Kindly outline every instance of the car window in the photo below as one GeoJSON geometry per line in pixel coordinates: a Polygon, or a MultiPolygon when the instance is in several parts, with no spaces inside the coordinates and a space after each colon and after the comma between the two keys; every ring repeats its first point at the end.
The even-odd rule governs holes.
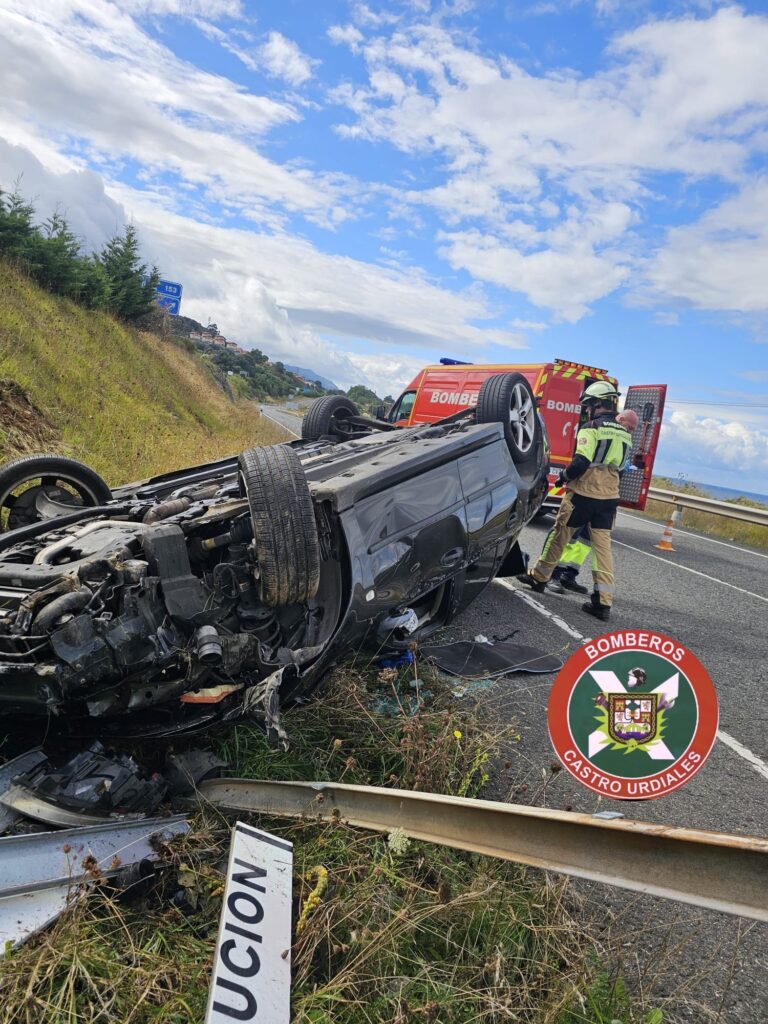
{"type": "Polygon", "coordinates": [[[390,411],[388,418],[391,422],[397,422],[403,419],[409,418],[415,402],[416,394],[416,390],[405,392],[395,404],[390,411]]]}

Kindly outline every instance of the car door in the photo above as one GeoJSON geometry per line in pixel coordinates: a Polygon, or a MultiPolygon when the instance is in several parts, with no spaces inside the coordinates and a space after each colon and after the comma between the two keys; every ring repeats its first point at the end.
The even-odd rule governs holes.
{"type": "Polygon", "coordinates": [[[455,460],[403,481],[356,504],[355,513],[361,536],[361,547],[367,555],[366,575],[376,593],[376,600],[389,605],[408,603],[437,586],[457,572],[467,563],[468,551],[466,511],[458,464],[455,460]]]}
{"type": "Polygon", "coordinates": [[[392,407],[387,415],[387,420],[397,426],[403,427],[409,424],[410,418],[416,398],[417,392],[415,389],[404,392],[398,399],[392,407]]]}

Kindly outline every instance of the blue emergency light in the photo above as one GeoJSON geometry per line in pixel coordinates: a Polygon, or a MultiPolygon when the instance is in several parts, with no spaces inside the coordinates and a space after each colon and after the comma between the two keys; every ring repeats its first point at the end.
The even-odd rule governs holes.
{"type": "Polygon", "coordinates": [[[439,361],[440,364],[448,366],[449,365],[474,365],[473,363],[466,361],[451,358],[447,357],[442,357],[439,361]]]}

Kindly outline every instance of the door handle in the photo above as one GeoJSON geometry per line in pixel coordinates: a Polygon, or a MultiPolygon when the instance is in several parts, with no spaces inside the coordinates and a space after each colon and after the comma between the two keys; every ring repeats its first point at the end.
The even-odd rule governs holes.
{"type": "Polygon", "coordinates": [[[464,556],[464,547],[457,547],[445,553],[440,560],[440,564],[444,567],[449,567],[461,561],[464,556]]]}

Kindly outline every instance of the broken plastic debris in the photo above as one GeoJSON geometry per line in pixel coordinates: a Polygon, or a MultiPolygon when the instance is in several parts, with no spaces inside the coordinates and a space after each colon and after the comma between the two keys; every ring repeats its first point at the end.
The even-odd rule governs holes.
{"type": "Polygon", "coordinates": [[[535,648],[503,641],[495,643],[475,640],[436,645],[421,645],[420,652],[445,672],[470,680],[476,680],[504,675],[513,672],[543,673],[548,674],[559,671],[563,664],[561,659],[535,648]]]}
{"type": "Polygon", "coordinates": [[[378,629],[378,633],[382,635],[389,633],[397,629],[402,629],[411,635],[419,626],[419,619],[417,614],[412,608],[406,608],[401,613],[388,616],[379,623],[378,629]]]}
{"type": "Polygon", "coordinates": [[[497,679],[487,677],[482,679],[468,681],[466,685],[455,688],[451,690],[452,695],[457,698],[461,698],[486,689],[494,685],[497,679]]]}
{"type": "Polygon", "coordinates": [[[408,650],[399,655],[379,659],[378,665],[380,669],[399,668],[408,665],[413,664],[414,660],[414,656],[412,651],[408,650]]]}

